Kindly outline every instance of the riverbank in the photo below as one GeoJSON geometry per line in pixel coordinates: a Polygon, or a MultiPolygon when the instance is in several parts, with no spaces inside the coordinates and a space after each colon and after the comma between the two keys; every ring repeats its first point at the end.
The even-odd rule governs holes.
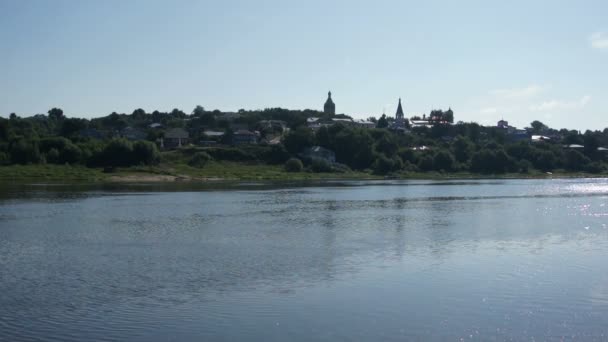
{"type": "Polygon", "coordinates": [[[161,164],[157,166],[118,168],[106,173],[102,168],[89,168],[82,166],[58,165],[13,165],[0,167],[0,182],[19,182],[44,181],[55,182],[59,181],[88,182],[140,182],[144,183],[161,182],[202,182],[251,180],[286,181],[309,180],[332,180],[415,179],[515,179],[538,178],[590,178],[607,177],[607,174],[598,174],[559,172],[552,173],[532,172],[526,174],[516,173],[492,175],[488,174],[474,174],[465,172],[451,173],[430,172],[422,173],[400,173],[389,176],[379,176],[366,172],[357,172],[353,171],[341,173],[286,172],[281,165],[270,165],[262,164],[212,161],[202,168],[191,167],[186,164],[161,164]]]}

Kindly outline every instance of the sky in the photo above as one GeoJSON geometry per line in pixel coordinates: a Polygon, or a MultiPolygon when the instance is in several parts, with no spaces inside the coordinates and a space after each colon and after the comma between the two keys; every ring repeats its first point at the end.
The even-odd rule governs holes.
{"type": "Polygon", "coordinates": [[[277,107],[321,110],[330,89],[338,112],[358,118],[394,114],[400,97],[407,116],[427,114],[432,110],[452,108],[456,120],[492,125],[502,118],[521,128],[538,119],[553,128],[604,130],[608,125],[608,1],[515,0],[511,1],[466,0],[452,1],[260,0],[256,1],[56,0],[0,0],[0,116],[7,117],[12,111],[23,117],[46,112],[53,107],[61,107],[68,117],[99,117],[115,112],[130,113],[135,109],[168,111],[178,107],[189,114],[196,105],[224,111],[277,107]]]}

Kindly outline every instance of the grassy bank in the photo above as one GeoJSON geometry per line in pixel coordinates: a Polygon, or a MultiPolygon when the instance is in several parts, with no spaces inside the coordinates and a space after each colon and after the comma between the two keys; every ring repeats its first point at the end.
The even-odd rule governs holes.
{"type": "Polygon", "coordinates": [[[191,181],[236,180],[313,180],[336,179],[383,179],[387,178],[396,179],[509,179],[542,178],[606,177],[606,174],[596,174],[557,172],[550,174],[539,172],[533,172],[526,174],[507,174],[491,175],[485,174],[428,172],[424,173],[400,173],[386,177],[373,175],[365,172],[325,173],[299,172],[295,173],[285,172],[282,165],[272,165],[223,161],[211,161],[202,168],[195,168],[181,161],[164,162],[156,166],[118,168],[109,173],[105,173],[99,168],[89,168],[82,166],[58,165],[16,165],[0,167],[0,182],[25,182],[42,181],[61,182],[65,181],[102,182],[136,182],[191,181]]]}

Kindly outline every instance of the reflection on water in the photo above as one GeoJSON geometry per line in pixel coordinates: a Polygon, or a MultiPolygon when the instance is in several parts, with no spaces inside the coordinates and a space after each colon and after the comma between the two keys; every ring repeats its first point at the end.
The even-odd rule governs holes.
{"type": "Polygon", "coordinates": [[[70,186],[66,185],[3,186],[0,199],[0,340],[289,340],[518,339],[606,339],[608,320],[608,233],[606,229],[608,180],[431,181],[367,181],[322,183],[199,185],[70,186]]]}

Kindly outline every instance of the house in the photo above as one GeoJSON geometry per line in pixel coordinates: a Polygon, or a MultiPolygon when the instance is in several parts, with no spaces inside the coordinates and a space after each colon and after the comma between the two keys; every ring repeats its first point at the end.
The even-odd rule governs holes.
{"type": "Polygon", "coordinates": [[[376,127],[376,123],[374,123],[374,122],[362,119],[358,119],[360,120],[355,120],[354,123],[357,126],[364,128],[374,128],[376,127]]]}
{"type": "Polygon", "coordinates": [[[166,131],[164,137],[161,141],[161,147],[163,148],[170,149],[180,147],[189,144],[190,140],[188,132],[182,128],[174,128],[166,131]]]}
{"type": "Polygon", "coordinates": [[[146,132],[143,131],[139,129],[131,127],[128,127],[122,130],[121,130],[119,135],[122,137],[132,141],[141,140],[145,140],[147,136],[146,132]]]}
{"type": "Polygon", "coordinates": [[[160,123],[153,123],[149,125],[149,128],[156,129],[162,128],[164,126],[160,123]]]}
{"type": "Polygon", "coordinates": [[[509,128],[509,124],[508,121],[502,119],[499,121],[498,122],[496,127],[499,128],[503,129],[507,129],[509,128]]]}
{"type": "Polygon", "coordinates": [[[246,130],[239,130],[234,133],[233,132],[232,141],[233,145],[258,144],[257,143],[257,137],[256,133],[246,130]]]}
{"type": "Polygon", "coordinates": [[[324,148],[320,146],[314,146],[304,150],[299,156],[304,159],[322,159],[327,161],[331,163],[335,163],[336,159],[335,158],[335,153],[328,149],[324,148]]]}

